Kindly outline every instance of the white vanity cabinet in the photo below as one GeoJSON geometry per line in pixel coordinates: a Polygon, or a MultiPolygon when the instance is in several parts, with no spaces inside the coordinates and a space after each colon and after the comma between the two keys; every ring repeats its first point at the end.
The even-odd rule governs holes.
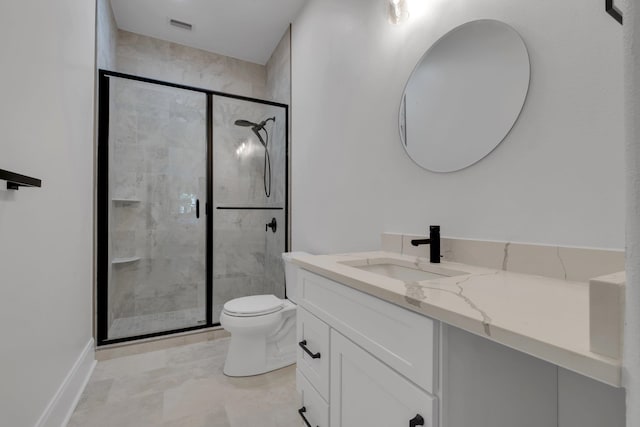
{"type": "Polygon", "coordinates": [[[301,257],[297,285],[299,351],[297,359],[298,389],[302,396],[306,427],[399,427],[419,425],[443,427],[625,427],[625,390],[607,385],[615,379],[615,365],[588,352],[588,330],[580,319],[588,319],[584,304],[587,296],[582,287],[570,282],[452,264],[453,269],[472,272],[462,288],[456,281],[440,280],[435,287],[414,288],[410,282],[390,281],[350,267],[356,261],[362,265],[374,265],[372,261],[407,263],[411,258],[386,253],[301,257]],[[545,314],[549,306],[542,306],[539,313],[529,303],[531,296],[544,291],[561,297],[555,304],[550,314],[545,314]],[[470,294],[479,307],[490,307],[489,315],[495,313],[489,330],[483,328],[476,313],[469,315],[470,294]],[[558,301],[584,301],[564,318],[558,301]],[[411,310],[417,299],[409,296],[422,291],[425,303],[411,310]],[[555,324],[563,330],[558,335],[548,327],[555,324]]]}
{"type": "Polygon", "coordinates": [[[297,363],[298,389],[302,397],[303,415],[307,423],[313,427],[392,426],[438,426],[438,402],[436,396],[438,381],[437,323],[431,319],[306,271],[301,271],[298,280],[298,318],[297,337],[299,344],[297,363]],[[325,423],[326,408],[330,419],[325,423]]]}

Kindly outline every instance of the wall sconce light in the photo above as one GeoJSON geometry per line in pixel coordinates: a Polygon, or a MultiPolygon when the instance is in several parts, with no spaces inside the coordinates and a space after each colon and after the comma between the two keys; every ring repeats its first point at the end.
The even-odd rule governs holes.
{"type": "Polygon", "coordinates": [[[396,24],[406,21],[409,17],[408,2],[407,0],[388,0],[389,6],[388,5],[389,15],[389,19],[391,23],[396,24]]]}

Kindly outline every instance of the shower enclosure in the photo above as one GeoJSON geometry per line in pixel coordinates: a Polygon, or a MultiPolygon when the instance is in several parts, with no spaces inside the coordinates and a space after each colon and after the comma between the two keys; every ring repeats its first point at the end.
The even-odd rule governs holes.
{"type": "Polygon", "coordinates": [[[247,295],[268,294],[284,297],[285,289],[281,253],[287,250],[288,126],[288,105],[100,70],[99,78],[97,313],[98,344],[106,344],[216,326],[224,303],[231,299],[247,295]]]}

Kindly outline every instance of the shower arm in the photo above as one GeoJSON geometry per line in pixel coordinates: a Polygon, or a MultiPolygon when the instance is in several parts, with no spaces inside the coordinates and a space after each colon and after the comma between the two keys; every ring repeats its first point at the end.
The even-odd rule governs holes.
{"type": "Polygon", "coordinates": [[[259,132],[261,131],[259,130],[265,130],[264,127],[259,128],[257,127],[252,127],[252,130],[254,133],[258,138],[261,144],[266,148],[267,146],[267,141],[266,143],[259,132]]]}

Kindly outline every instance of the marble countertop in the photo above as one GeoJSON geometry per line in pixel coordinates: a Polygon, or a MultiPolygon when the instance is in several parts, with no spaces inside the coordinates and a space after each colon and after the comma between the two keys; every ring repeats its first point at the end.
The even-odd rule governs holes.
{"type": "Polygon", "coordinates": [[[562,367],[616,387],[621,386],[621,361],[590,352],[589,313],[589,283],[575,282],[448,262],[430,264],[427,259],[381,251],[330,255],[295,255],[293,261],[303,268],[366,293],[473,333],[562,367]],[[419,281],[402,281],[359,269],[354,266],[380,262],[380,258],[435,271],[440,268],[467,273],[456,276],[419,281]]]}

